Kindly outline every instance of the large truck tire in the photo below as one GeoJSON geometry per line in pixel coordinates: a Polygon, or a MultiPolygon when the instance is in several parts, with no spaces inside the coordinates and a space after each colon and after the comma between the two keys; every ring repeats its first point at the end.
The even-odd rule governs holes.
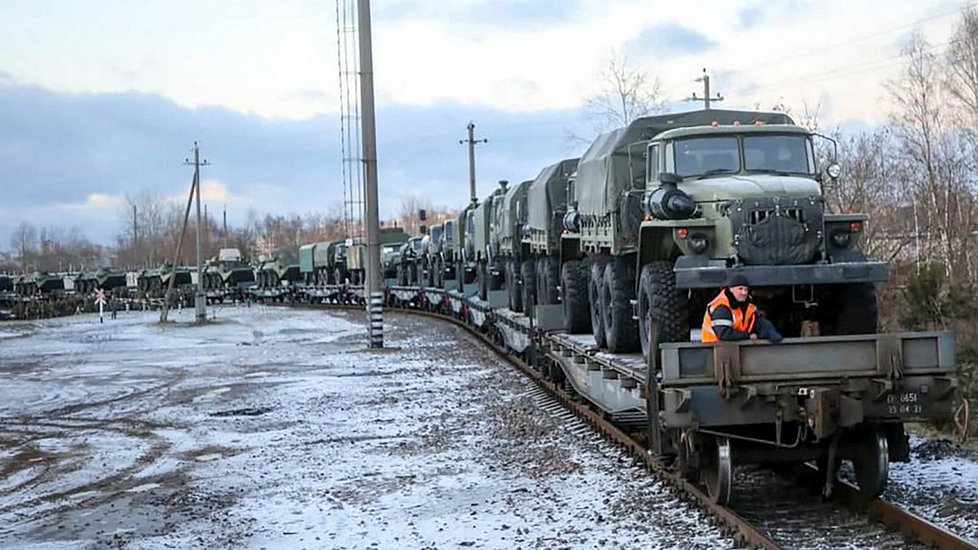
{"type": "Polygon", "coordinates": [[[624,353],[636,351],[639,346],[637,321],[633,318],[632,303],[635,291],[635,270],[633,266],[633,258],[626,256],[619,256],[607,263],[604,272],[604,281],[601,304],[607,349],[614,353],[624,353]]]}
{"type": "Polygon", "coordinates": [[[510,310],[514,312],[520,312],[523,310],[522,305],[522,299],[520,289],[518,267],[516,260],[510,259],[505,262],[505,287],[507,292],[508,304],[510,310]]]}
{"type": "Polygon", "coordinates": [[[588,275],[587,268],[578,261],[570,261],[564,263],[561,270],[561,298],[564,316],[564,329],[571,334],[579,334],[586,333],[590,328],[590,317],[588,299],[588,275]]]}
{"type": "Polygon", "coordinates": [[[689,337],[689,302],[687,292],[677,289],[675,285],[675,275],[671,262],[658,261],[643,265],[639,283],[638,310],[638,329],[643,357],[648,358],[650,347],[650,329],[654,326],[657,336],[657,343],[688,341],[689,337]]]}
{"type": "Polygon", "coordinates": [[[536,289],[537,304],[544,305],[556,304],[559,298],[558,287],[560,280],[560,272],[556,258],[548,256],[539,259],[537,265],[536,274],[537,282],[536,289]]]}
{"type": "Polygon", "coordinates": [[[536,283],[535,262],[532,260],[524,260],[521,265],[521,278],[522,282],[521,289],[523,310],[527,316],[532,316],[533,312],[533,306],[537,303],[536,290],[536,283]]]}
{"type": "Polygon", "coordinates": [[[477,266],[477,275],[479,290],[479,298],[484,301],[488,299],[488,279],[487,266],[483,263],[479,263],[477,266]]]}
{"type": "Polygon", "coordinates": [[[606,333],[604,321],[605,317],[601,307],[601,297],[604,292],[604,274],[607,258],[596,257],[592,260],[589,271],[588,296],[592,333],[597,347],[602,348],[606,347],[606,333]]]}

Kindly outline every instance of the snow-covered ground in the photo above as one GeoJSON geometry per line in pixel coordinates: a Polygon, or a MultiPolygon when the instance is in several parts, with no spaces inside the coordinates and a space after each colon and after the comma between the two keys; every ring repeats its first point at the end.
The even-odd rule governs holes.
{"type": "Polygon", "coordinates": [[[387,350],[368,351],[361,314],[256,307],[216,309],[216,323],[200,327],[187,325],[193,310],[176,311],[177,326],[159,327],[154,313],[124,313],[100,326],[96,315],[0,326],[0,548],[51,549],[101,547],[143,548],[234,547],[275,548],[723,548],[735,545],[697,510],[674,496],[615,449],[549,403],[518,373],[456,327],[412,316],[387,314],[387,350]]]}

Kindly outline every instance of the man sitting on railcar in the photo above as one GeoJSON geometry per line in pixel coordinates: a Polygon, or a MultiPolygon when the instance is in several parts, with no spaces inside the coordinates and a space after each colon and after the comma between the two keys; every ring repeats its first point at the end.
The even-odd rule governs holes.
{"type": "Polygon", "coordinates": [[[701,329],[701,338],[703,343],[711,343],[721,341],[730,341],[766,339],[773,343],[779,343],[783,338],[771,322],[760,313],[750,299],[748,280],[743,275],[736,275],[728,287],[724,288],[707,306],[701,329]]]}

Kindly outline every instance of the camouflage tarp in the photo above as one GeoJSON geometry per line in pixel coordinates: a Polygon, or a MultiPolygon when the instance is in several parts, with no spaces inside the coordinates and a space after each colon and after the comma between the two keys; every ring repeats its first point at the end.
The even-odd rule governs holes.
{"type": "Polygon", "coordinates": [[[760,121],[766,124],[794,124],[785,113],[769,113],[753,111],[704,110],[646,117],[635,120],[628,126],[598,136],[579,161],[575,188],[578,201],[578,210],[583,214],[601,216],[619,210],[621,193],[630,189],[644,187],[645,167],[644,144],[662,132],[680,127],[709,126],[714,120],[723,125],[732,124],[737,121],[745,125],[760,121]]]}
{"type": "Polygon", "coordinates": [[[498,229],[499,239],[512,239],[517,236],[517,225],[525,221],[526,216],[526,212],[521,212],[518,219],[517,213],[517,203],[526,197],[527,190],[532,182],[532,180],[527,180],[509,188],[502,202],[502,205],[497,216],[498,229]]]}
{"type": "Polygon", "coordinates": [[[531,229],[546,231],[553,231],[552,225],[554,212],[565,212],[567,208],[566,185],[568,177],[576,170],[579,158],[564,160],[544,168],[530,186],[528,192],[528,205],[529,214],[527,222],[531,229]]]}

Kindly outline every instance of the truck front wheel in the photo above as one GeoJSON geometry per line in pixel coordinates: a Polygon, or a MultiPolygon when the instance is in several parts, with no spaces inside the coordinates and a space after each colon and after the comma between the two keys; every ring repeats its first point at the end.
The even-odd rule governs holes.
{"type": "Polygon", "coordinates": [[[689,301],[686,292],[676,289],[673,267],[670,262],[658,261],[644,265],[640,276],[638,301],[639,335],[643,355],[647,360],[650,348],[650,332],[654,326],[657,337],[657,343],[687,341],[689,337],[689,301]]]}
{"type": "Polygon", "coordinates": [[[607,264],[604,271],[604,288],[602,294],[601,308],[604,316],[605,339],[609,351],[617,353],[632,352],[638,347],[638,338],[636,322],[633,318],[631,301],[634,297],[635,281],[635,275],[632,257],[616,257],[607,264]]]}

